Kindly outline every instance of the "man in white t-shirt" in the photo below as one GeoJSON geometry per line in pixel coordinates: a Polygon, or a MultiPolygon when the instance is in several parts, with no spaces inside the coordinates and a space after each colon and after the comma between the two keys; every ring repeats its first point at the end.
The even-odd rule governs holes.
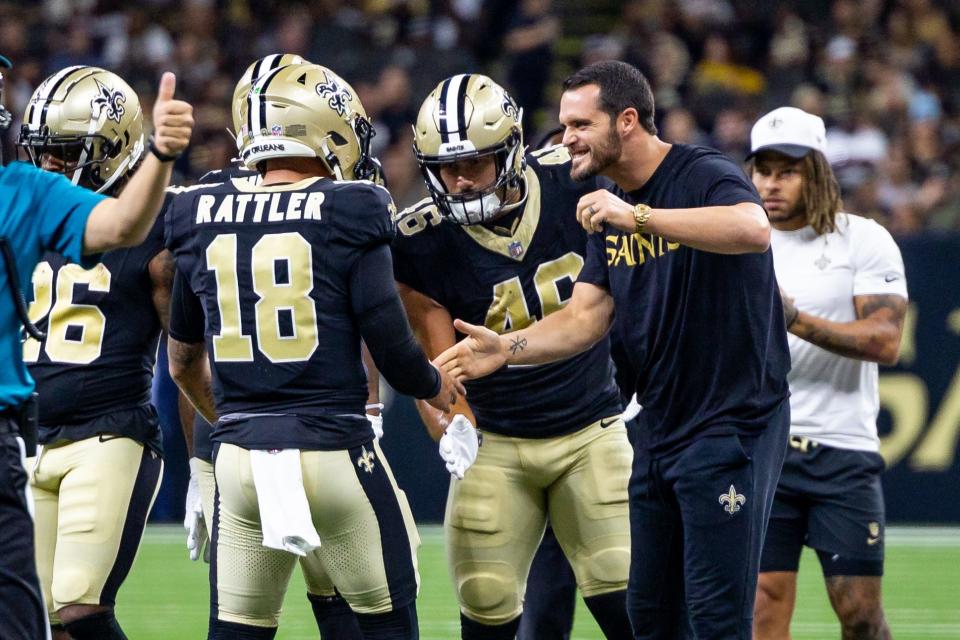
{"type": "Polygon", "coordinates": [[[888,232],[873,220],[842,212],[838,184],[825,157],[826,139],[824,124],[819,117],[789,106],[766,114],[752,127],[750,173],[763,201],[772,225],[771,244],[781,292],[793,366],[788,378],[791,390],[791,437],[764,544],[755,609],[754,632],[758,640],[787,638],[796,594],[796,573],[803,544],[815,549],[820,559],[830,600],[842,624],[842,638],[873,639],[891,638],[881,605],[883,558],[884,507],[880,479],[885,464],[880,456],[876,420],[879,408],[877,363],[895,364],[908,300],[901,252],[888,232]]]}

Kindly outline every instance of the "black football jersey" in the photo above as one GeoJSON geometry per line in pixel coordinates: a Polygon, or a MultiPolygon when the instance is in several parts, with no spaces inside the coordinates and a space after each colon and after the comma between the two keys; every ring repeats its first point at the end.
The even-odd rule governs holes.
{"type": "Polygon", "coordinates": [[[105,252],[96,266],[86,270],[55,253],[47,252],[34,271],[31,315],[38,327],[48,335],[42,343],[29,338],[24,345],[24,358],[36,383],[39,396],[40,442],[47,443],[63,440],[80,440],[103,432],[131,437],[145,443],[156,442],[158,430],[154,409],[150,406],[152,378],[161,327],[152,299],[152,284],[148,269],[149,262],[163,249],[163,221],[158,219],[144,242],[136,247],[105,252]],[[142,409],[143,419],[114,419],[117,412],[142,409]]]}
{"type": "Polygon", "coordinates": [[[166,241],[193,294],[200,299],[206,317],[204,335],[213,372],[215,401],[219,419],[213,439],[251,448],[295,447],[309,449],[338,449],[358,446],[372,437],[364,409],[368,391],[360,353],[360,332],[351,312],[349,279],[355,260],[372,247],[392,241],[395,208],[387,190],[366,181],[347,182],[316,178],[292,184],[263,186],[254,178],[240,178],[181,189],[166,209],[166,241]]]}
{"type": "MultiPolygon", "coordinates": [[[[442,217],[430,198],[402,212],[397,221],[397,235],[393,244],[395,277],[398,281],[435,300],[457,318],[489,328],[501,334],[524,328],[565,305],[584,261],[587,237],[574,215],[579,197],[600,188],[596,179],[578,183],[569,178],[570,158],[566,148],[554,147],[527,156],[526,180],[527,196],[521,216],[513,216],[515,227],[501,234],[481,225],[461,226],[442,217]]],[[[532,438],[550,437],[573,432],[601,418],[619,414],[621,407],[611,365],[609,341],[605,338],[591,348],[575,357],[545,365],[507,366],[489,376],[466,383],[468,402],[475,414],[479,428],[510,436],[532,438]]]]}

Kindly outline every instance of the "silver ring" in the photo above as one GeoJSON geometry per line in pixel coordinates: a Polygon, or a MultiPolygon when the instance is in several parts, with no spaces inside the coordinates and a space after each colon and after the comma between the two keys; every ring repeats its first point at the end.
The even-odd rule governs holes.
{"type": "Polygon", "coordinates": [[[594,205],[590,205],[588,208],[588,211],[591,217],[597,213],[597,212],[593,206],[594,205]]]}

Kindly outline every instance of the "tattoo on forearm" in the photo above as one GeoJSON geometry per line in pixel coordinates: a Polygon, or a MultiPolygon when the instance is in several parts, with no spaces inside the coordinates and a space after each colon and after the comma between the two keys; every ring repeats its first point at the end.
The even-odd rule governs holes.
{"type": "Polygon", "coordinates": [[[525,349],[527,345],[527,339],[522,337],[512,338],[511,341],[510,350],[513,355],[515,355],[519,352],[525,349]]]}
{"type": "Polygon", "coordinates": [[[202,342],[195,345],[186,343],[182,343],[171,338],[168,341],[168,358],[175,364],[186,367],[192,365],[201,357],[206,355],[202,342]]]}
{"type": "Polygon", "coordinates": [[[816,317],[804,316],[793,325],[793,332],[800,337],[822,348],[842,356],[860,359],[876,360],[896,346],[890,342],[898,344],[906,310],[906,302],[902,297],[893,295],[856,296],[855,301],[857,320],[874,320],[874,324],[852,326],[848,323],[828,323],[816,317]]]}
{"type": "Polygon", "coordinates": [[[204,359],[208,356],[202,343],[195,344],[183,343],[168,337],[168,357],[170,361],[176,368],[189,374],[183,378],[181,389],[193,405],[209,420],[211,416],[215,415],[215,399],[212,384],[212,378],[207,363],[200,359],[204,359]]]}
{"type": "Polygon", "coordinates": [[[900,296],[890,295],[870,295],[868,296],[858,296],[856,301],[857,311],[857,318],[862,319],[867,318],[872,316],[879,311],[888,310],[888,314],[881,314],[886,319],[897,324],[902,323],[906,309],[906,300],[900,296]]]}

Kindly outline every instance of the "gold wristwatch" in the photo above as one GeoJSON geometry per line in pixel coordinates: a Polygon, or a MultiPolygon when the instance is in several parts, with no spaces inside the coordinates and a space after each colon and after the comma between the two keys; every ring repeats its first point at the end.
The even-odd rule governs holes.
{"type": "Polygon", "coordinates": [[[642,233],[652,213],[652,207],[641,203],[634,206],[633,211],[635,226],[634,233],[642,233]]]}

